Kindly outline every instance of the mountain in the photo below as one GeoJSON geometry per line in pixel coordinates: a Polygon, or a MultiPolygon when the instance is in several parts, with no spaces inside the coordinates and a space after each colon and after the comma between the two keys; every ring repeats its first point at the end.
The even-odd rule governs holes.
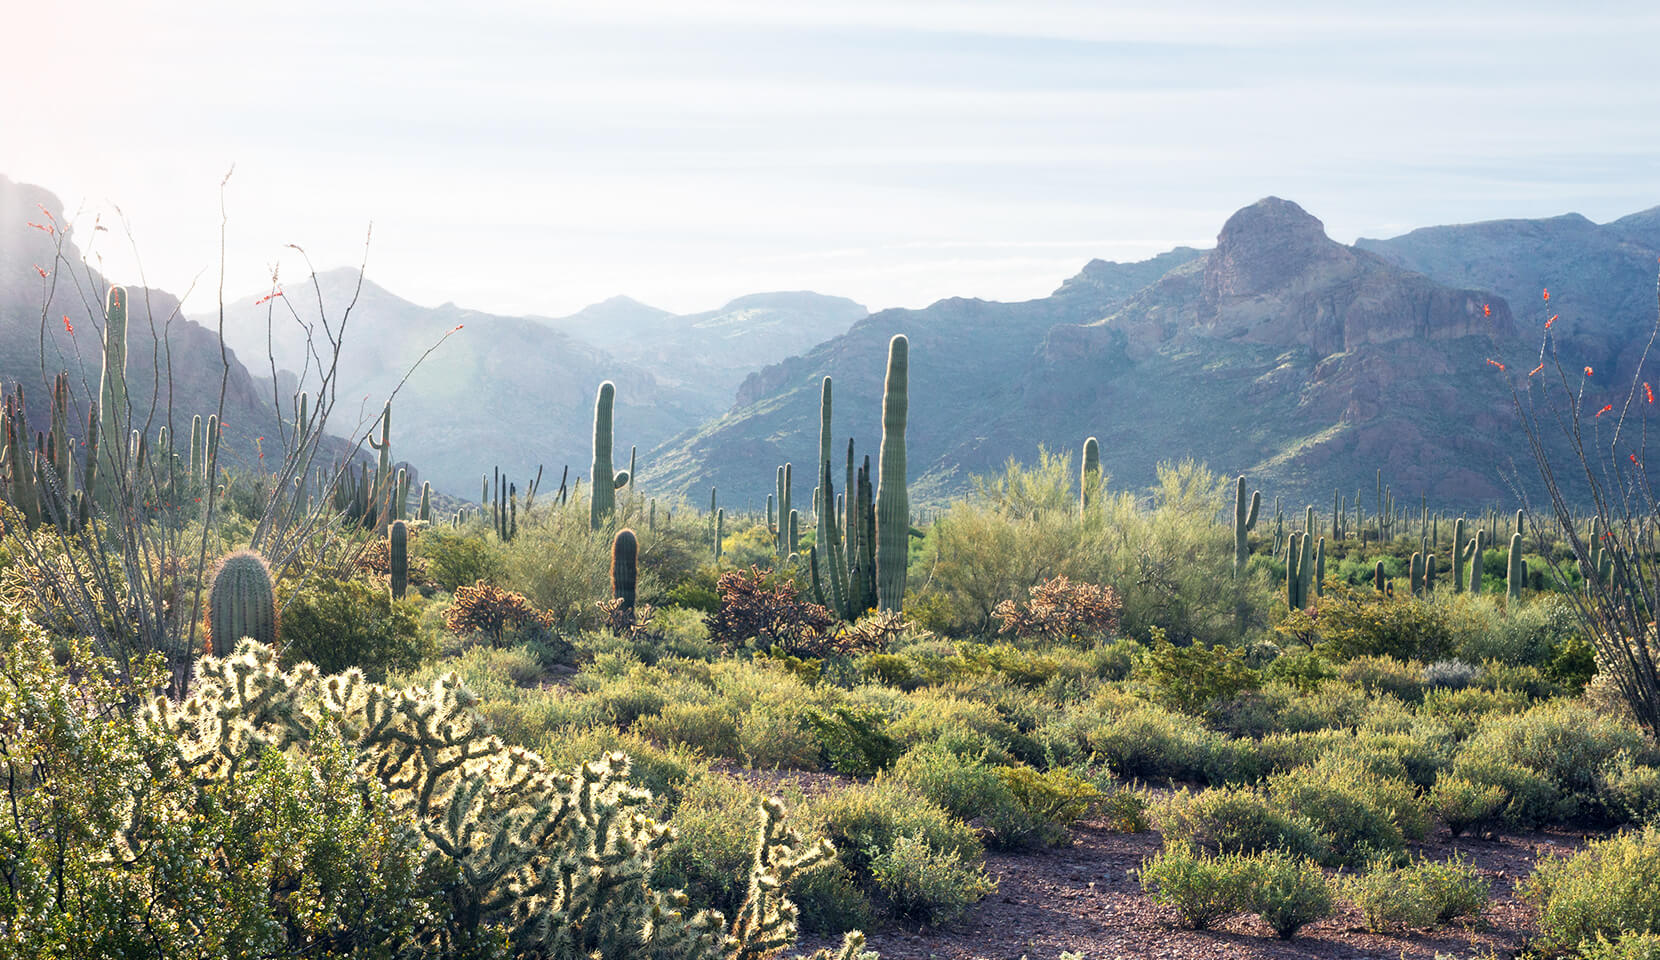
{"type": "MultiPolygon", "coordinates": [[[[479,494],[479,478],[500,466],[522,487],[544,465],[556,487],[562,467],[569,464],[572,478],[589,473],[595,393],[601,381],[616,383],[615,438],[621,470],[631,444],[644,452],[694,425],[711,410],[691,391],[660,382],[653,373],[533,318],[499,316],[446,304],[434,308],[414,304],[359,276],[355,269],[336,269],[285,287],[281,298],[246,297],[226,306],[226,340],[264,356],[268,335],[285,395],[306,366],[308,329],[323,339],[317,304],[320,291],[324,314],[336,326],[346,317],[339,366],[339,429],[355,423],[365,432],[394,388],[391,440],[395,459],[412,461],[437,489],[471,499],[479,494]]],[[[624,312],[614,302],[601,307],[613,316],[624,312]]],[[[319,358],[310,356],[310,369],[315,372],[319,358]]]]}
{"type": "MultiPolygon", "coordinates": [[[[64,369],[70,372],[75,409],[83,412],[71,432],[81,437],[87,402],[98,394],[101,383],[103,307],[107,281],[95,268],[83,262],[76,229],[70,226],[57,197],[41,187],[17,183],[0,174],[0,383],[24,383],[31,427],[44,430],[49,422],[49,377],[64,369]],[[65,231],[61,262],[57,246],[59,231],[65,231]]],[[[223,359],[216,332],[183,316],[178,298],[164,291],[130,286],[127,383],[135,423],[149,422],[152,439],[167,420],[169,399],[177,435],[188,436],[191,417],[216,412],[222,379],[226,386],[221,455],[233,463],[254,457],[254,438],[276,433],[276,421],[270,399],[233,352],[223,359]],[[157,382],[166,385],[153,409],[152,400],[157,382]]],[[[105,229],[96,225],[88,230],[93,237],[105,229]]]]}
{"type": "Polygon", "coordinates": [[[1373,253],[1331,241],[1320,222],[1292,202],[1269,197],[1229,217],[1211,251],[1178,250],[1137,264],[1092,263],[1049,297],[1017,304],[951,299],[917,311],[888,309],[860,321],[846,334],[745,379],[733,410],[653,457],[645,478],[676,488],[722,487],[734,496],[765,496],[777,462],[811,463],[816,453],[820,378],[834,377],[837,448],[851,432],[864,452],[875,454],[886,343],[897,332],[911,338],[908,446],[912,487],[924,499],[962,491],[970,475],[995,469],[1011,456],[1030,460],[1039,445],[1075,451],[1088,434],[1100,437],[1103,468],[1120,487],[1142,488],[1155,480],[1157,463],[1192,456],[1225,473],[1244,472],[1271,494],[1329,504],[1333,490],[1371,489],[1376,468],[1403,494],[1426,493],[1439,502],[1487,501],[1502,496],[1513,443],[1509,393],[1484,360],[1517,337],[1508,304],[1495,294],[1440,284],[1373,253]]]}
{"type": "Polygon", "coordinates": [[[623,297],[615,297],[570,316],[546,321],[555,328],[597,345],[618,358],[652,370],[663,383],[686,389],[707,400],[710,416],[726,408],[747,373],[802,352],[849,329],[852,324],[868,315],[868,310],[852,300],[809,292],[772,292],[740,297],[715,310],[679,316],[623,297]]]}
{"type": "Polygon", "coordinates": [[[1578,214],[1531,220],[1516,219],[1419,229],[1389,240],[1359,239],[1355,245],[1444,283],[1490,288],[1517,306],[1525,333],[1518,349],[1537,355],[1544,321],[1554,314],[1558,352],[1570,368],[1587,365],[1606,370],[1618,380],[1628,380],[1640,352],[1630,347],[1646,341],[1656,318],[1655,278],[1660,250],[1660,206],[1600,226],[1578,214]]]}

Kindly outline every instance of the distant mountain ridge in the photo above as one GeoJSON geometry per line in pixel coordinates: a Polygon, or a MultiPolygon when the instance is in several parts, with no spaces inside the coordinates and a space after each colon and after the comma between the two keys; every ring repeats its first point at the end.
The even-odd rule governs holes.
{"type": "MultiPolygon", "coordinates": [[[[1100,437],[1103,468],[1121,486],[1146,487],[1160,461],[1194,457],[1225,473],[1243,472],[1272,493],[1329,505],[1334,491],[1369,490],[1379,467],[1400,494],[1460,505],[1509,498],[1506,476],[1531,473],[1514,424],[1508,387],[1485,360],[1518,353],[1535,333],[1520,330],[1506,298],[1479,281],[1481,271],[1437,276],[1402,256],[1333,242],[1317,219],[1289,201],[1269,197],[1230,216],[1211,251],[1178,250],[1139,264],[1092,263],[1048,298],[1010,304],[950,299],[918,311],[884,310],[855,325],[849,333],[749,377],[739,390],[736,408],[653,457],[645,479],[677,488],[765,492],[775,463],[811,461],[816,449],[818,383],[826,373],[836,379],[836,441],[853,434],[864,451],[875,452],[885,342],[897,332],[911,339],[910,423],[907,434],[913,488],[924,498],[960,493],[971,475],[996,469],[1009,457],[1031,459],[1039,445],[1075,451],[1087,435],[1100,437]]],[[[1653,305],[1632,295],[1626,332],[1653,323],[1653,305]]],[[[1644,280],[1634,268],[1618,279],[1628,288],[1653,292],[1653,257],[1644,280]]],[[[1610,229],[1623,244],[1647,228],[1641,214],[1610,229]]]]}

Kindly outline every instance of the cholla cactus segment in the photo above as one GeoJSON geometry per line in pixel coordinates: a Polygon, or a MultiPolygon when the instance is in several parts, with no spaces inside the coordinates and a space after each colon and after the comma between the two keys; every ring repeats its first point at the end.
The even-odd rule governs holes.
{"type": "MultiPolygon", "coordinates": [[[[782,804],[774,798],[763,806],[746,899],[730,925],[718,911],[692,911],[683,892],[655,888],[651,879],[655,854],[673,834],[643,813],[650,794],[628,784],[629,760],[614,752],[567,773],[550,770],[540,755],[485,734],[467,710],[474,699],[453,673],[402,692],[366,682],[358,670],[324,678],[309,663],[284,672],[271,647],[244,640],[232,656],[204,658],[189,696],[180,703],[158,696],[144,717],[171,737],[181,769],[199,780],[232,783],[268,749],[283,750],[336,734],[350,753],[360,776],[377,783],[393,808],[406,814],[419,836],[424,868],[453,878],[452,912],[435,936],[452,939],[497,933],[513,956],[556,958],[661,958],[665,960],[762,960],[788,946],[795,936],[797,911],[784,895],[790,877],[833,856],[828,843],[807,844],[786,825],[782,804]]],[[[821,950],[817,960],[873,960],[855,934],[834,955],[821,950]]]]}

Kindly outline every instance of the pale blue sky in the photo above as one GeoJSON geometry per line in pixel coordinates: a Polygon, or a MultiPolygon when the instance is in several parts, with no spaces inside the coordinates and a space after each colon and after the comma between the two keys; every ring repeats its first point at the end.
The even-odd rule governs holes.
{"type": "MultiPolygon", "coordinates": [[[[719,2],[581,3],[127,2],[37,2],[5,14],[10,32],[0,50],[0,173],[45,186],[91,213],[118,203],[130,221],[151,282],[178,291],[217,264],[217,182],[232,163],[228,292],[255,290],[291,241],[306,247],[320,268],[355,262],[367,222],[375,222],[369,274],[401,296],[507,312],[565,313],[617,293],[687,312],[760,290],[811,289],[853,297],[873,308],[923,305],[945,295],[1019,299],[1046,294],[1090,258],[1139,259],[1178,244],[1208,245],[1231,211],[1270,192],[1298,201],[1344,242],[1436,223],[1578,211],[1601,221],[1660,203],[1660,15],[1651,4],[1403,3],[1114,4],[1092,3],[719,2]]],[[[132,257],[106,237],[104,263],[118,279],[133,280],[132,257]]],[[[289,254],[284,276],[303,275],[289,254]]]]}

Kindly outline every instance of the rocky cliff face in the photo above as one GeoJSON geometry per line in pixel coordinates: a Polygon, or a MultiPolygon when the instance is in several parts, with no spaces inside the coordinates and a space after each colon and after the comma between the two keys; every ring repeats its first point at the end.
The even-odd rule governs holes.
{"type": "MultiPolygon", "coordinates": [[[[102,362],[102,308],[107,282],[97,270],[81,262],[81,253],[71,234],[63,250],[66,262],[58,261],[54,232],[29,225],[34,222],[55,230],[69,228],[60,200],[48,191],[0,177],[0,382],[25,384],[31,427],[45,427],[49,417],[48,380],[59,371],[69,370],[76,408],[83,411],[99,390],[102,362]],[[36,266],[52,275],[42,279],[36,266]]],[[[254,438],[277,432],[273,402],[233,351],[223,360],[216,331],[183,317],[178,299],[165,291],[132,287],[130,293],[127,381],[136,424],[147,423],[152,439],[169,418],[169,405],[176,435],[187,436],[192,415],[209,415],[218,409],[221,380],[225,382],[223,455],[231,464],[255,458],[254,438]]],[[[80,423],[72,431],[80,437],[80,423]]]]}
{"type": "Polygon", "coordinates": [[[1269,197],[1229,217],[1210,252],[1179,251],[1133,266],[1093,263],[1049,298],[1012,305],[948,299],[921,311],[883,311],[805,355],[751,376],[740,389],[734,410],[657,457],[662,482],[764,493],[776,462],[811,462],[816,447],[818,378],[835,377],[837,436],[856,434],[862,449],[874,450],[883,356],[889,335],[903,331],[912,342],[910,447],[914,482],[924,496],[961,491],[971,474],[996,469],[1007,457],[1031,458],[1039,445],[1074,450],[1089,434],[1101,437],[1103,466],[1118,484],[1137,487],[1153,482],[1158,462],[1195,456],[1223,473],[1248,472],[1270,492],[1326,504],[1335,488],[1352,492],[1382,466],[1399,491],[1427,493],[1441,501],[1482,502],[1505,494],[1503,434],[1509,427],[1509,396],[1484,359],[1514,339],[1515,323],[1502,296],[1448,286],[1327,237],[1319,221],[1289,201],[1269,197]]]}

